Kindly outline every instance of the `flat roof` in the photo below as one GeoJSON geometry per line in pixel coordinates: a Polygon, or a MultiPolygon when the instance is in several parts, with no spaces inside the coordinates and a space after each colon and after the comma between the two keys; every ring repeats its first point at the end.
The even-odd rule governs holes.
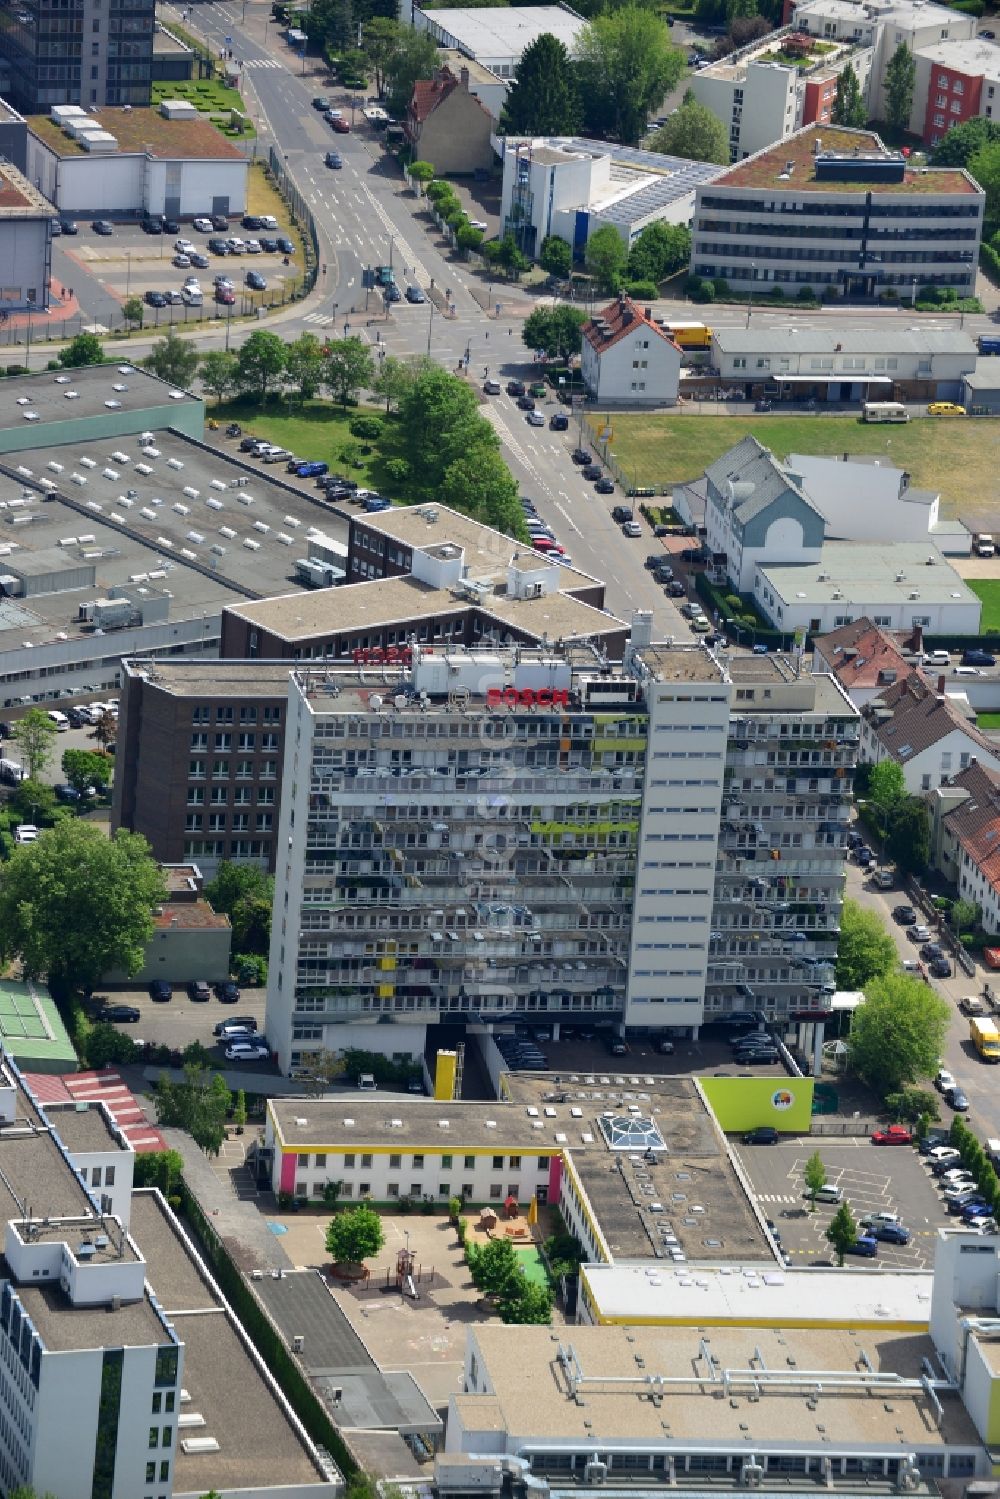
{"type": "Polygon", "coordinates": [[[57,1072],[75,1070],[77,1065],[76,1052],[54,1001],[44,985],[31,981],[20,982],[3,978],[0,982],[0,1041],[21,1068],[36,1067],[57,1072]]]}
{"type": "MultiPolygon", "coordinates": [[[[860,354],[887,355],[900,353],[931,354],[963,354],[975,359],[977,347],[975,339],[961,329],[901,328],[894,324],[877,324],[867,327],[842,327],[839,319],[835,327],[819,327],[800,324],[785,326],[712,326],[713,339],[721,351],[728,354],[786,354],[798,352],[808,354],[860,354]]],[[[838,375],[828,372],[828,378],[842,378],[838,375]]]]}
{"type": "MultiPolygon", "coordinates": [[[[587,637],[627,629],[625,622],[560,590],[526,600],[506,596],[506,564],[498,561],[494,578],[503,591],[490,593],[475,603],[447,588],[439,589],[408,575],[342,584],[334,587],[230,605],[228,611],[289,641],[419,619],[463,616],[472,610],[540,637],[545,633],[550,639],[587,637]]],[[[523,553],[520,544],[510,541],[511,557],[523,553]]]]}
{"type": "Polygon", "coordinates": [[[580,137],[507,137],[508,152],[519,143],[531,143],[531,161],[557,165],[579,157],[611,158],[611,180],[602,198],[593,198],[587,207],[607,223],[633,224],[693,194],[697,186],[715,180],[726,170],[721,165],[647,151],[637,147],[580,137]]]}
{"type": "Polygon", "coordinates": [[[680,1325],[803,1328],[867,1327],[925,1332],[929,1322],[933,1276],[931,1272],[872,1269],[785,1268],[772,1262],[767,1268],[737,1264],[668,1266],[588,1264],[580,1272],[594,1302],[598,1320],[625,1324],[637,1321],[680,1325]]]}
{"type": "Polygon", "coordinates": [[[123,658],[122,669],[127,675],[140,676],[155,688],[175,697],[223,697],[237,694],[248,701],[256,699],[287,699],[289,677],[297,664],[291,661],[229,660],[185,658],[137,657],[123,658]]]}
{"type": "Polygon", "coordinates": [[[774,1255],[733,1174],[711,1116],[692,1079],[609,1069],[605,1072],[571,1074],[505,1073],[506,1100],[492,1102],[416,1100],[395,1095],[316,1100],[273,1098],[267,1103],[283,1151],[416,1150],[429,1154],[462,1150],[484,1154],[505,1150],[524,1155],[564,1154],[589,1198],[606,1244],[616,1258],[670,1263],[671,1248],[679,1248],[691,1260],[741,1259],[775,1266],[774,1255]],[[646,1142],[654,1141],[650,1160],[646,1142]]]}
{"type": "Polygon", "coordinates": [[[250,1357],[215,1288],[203,1274],[193,1248],[157,1192],[139,1191],[133,1194],[131,1228],[147,1260],[147,1276],[158,1301],[184,1347],[183,1384],[189,1395],[184,1414],[204,1416],[205,1424],[192,1434],[216,1439],[219,1451],[184,1454],[181,1443],[188,1432],[179,1430],[173,1490],[179,1493],[225,1492],[324,1483],[324,1478],[305,1437],[285,1404],[272,1387],[263,1366],[250,1357]]]}
{"type": "Polygon", "coordinates": [[[664,681],[686,681],[723,682],[725,678],[720,663],[707,648],[695,642],[677,645],[656,642],[640,647],[638,653],[643,661],[656,677],[664,681]]]}
{"type": "Polygon", "coordinates": [[[476,57],[518,57],[542,34],[551,34],[571,49],[587,22],[565,4],[496,9],[469,7],[450,8],[445,12],[437,10],[422,11],[418,6],[415,11],[415,24],[449,40],[457,48],[476,57]]]}
{"type": "Polygon", "coordinates": [[[56,1105],[46,1105],[46,1116],[72,1154],[106,1152],[124,1148],[104,1109],[98,1104],[68,1103],[62,1106],[56,1105]]]}
{"type": "MultiPolygon", "coordinates": [[[[218,159],[247,161],[244,153],[206,118],[168,120],[155,108],[132,108],[127,112],[121,108],[105,107],[88,110],[87,119],[115,138],[119,154],[140,153],[158,159],[218,159]]],[[[26,118],[30,131],[58,156],[64,158],[90,155],[79,142],[64,132],[57,122],[47,115],[31,115],[26,118]]],[[[97,161],[106,159],[99,154],[91,158],[97,161]]]]}
{"type": "Polygon", "coordinates": [[[975,37],[964,39],[951,39],[920,46],[918,55],[934,63],[941,64],[970,76],[993,78],[1000,76],[1000,46],[985,38],[975,37]]]}
{"type": "Polygon", "coordinates": [[[506,85],[502,79],[484,64],[455,48],[441,48],[439,54],[438,61],[443,65],[450,66],[458,77],[462,67],[469,69],[470,83],[486,85],[506,85]]]}
{"type": "MultiPolygon", "coordinates": [[[[39,420],[34,426],[41,444],[45,443],[44,424],[48,421],[73,421],[105,414],[109,399],[119,404],[113,408],[135,411],[157,408],[170,408],[182,404],[202,406],[200,399],[123,360],[116,363],[83,367],[67,371],[45,371],[5,381],[0,388],[0,431],[6,428],[24,429],[26,412],[38,412],[39,420]]],[[[11,456],[15,462],[30,461],[31,454],[11,456]]]]}
{"type": "Polygon", "coordinates": [[[12,219],[41,217],[55,218],[57,210],[11,162],[5,160],[0,166],[0,218],[12,219]]]}
{"type": "Polygon", "coordinates": [[[168,902],[153,916],[154,929],[161,931],[180,930],[224,930],[230,927],[229,918],[224,914],[215,912],[208,902],[202,898],[194,901],[168,902]]]}
{"type": "MultiPolygon", "coordinates": [[[[459,547],[464,551],[468,575],[475,578],[501,573],[505,576],[507,566],[514,557],[521,556],[533,567],[539,564],[538,556],[530,548],[499,531],[445,505],[434,502],[413,506],[392,506],[386,510],[361,514],[351,518],[351,531],[366,530],[389,537],[406,546],[423,549],[434,543],[445,543],[459,547]]],[[[600,581],[571,566],[559,567],[566,592],[600,581]]]]}
{"type": "MultiPolygon", "coordinates": [[[[931,1337],[882,1330],[875,1338],[865,1331],[715,1328],[703,1343],[702,1328],[566,1327],[555,1338],[549,1328],[476,1324],[468,1334],[492,1394],[453,1396],[462,1423],[471,1430],[501,1430],[519,1438],[587,1442],[597,1433],[609,1447],[635,1438],[669,1445],[694,1439],[749,1447],[754,1443],[848,1449],[981,1446],[981,1440],[957,1393],[941,1394],[941,1411],[922,1383],[925,1361],[937,1369],[938,1359],[931,1337]],[[889,1376],[884,1395],[864,1386],[862,1371],[889,1376]],[[650,1398],[650,1380],[657,1374],[678,1382],[663,1387],[663,1404],[650,1398]],[[821,1370],[856,1383],[853,1389],[823,1384],[821,1370]],[[732,1377],[731,1389],[723,1385],[723,1370],[732,1377]],[[767,1373],[782,1378],[768,1387],[767,1373]]],[[[834,1297],[816,1284],[810,1294],[825,1301],[834,1297]]],[[[864,1271],[852,1273],[860,1280],[870,1279],[864,1271]]]]}
{"type": "Polygon", "coordinates": [[[137,1301],[123,1302],[114,1310],[109,1304],[91,1305],[73,1305],[58,1284],[50,1284],[15,1283],[16,1292],[47,1349],[53,1352],[112,1346],[166,1345],[170,1340],[167,1329],[146,1295],[137,1301]]]}
{"type": "Polygon", "coordinates": [[[892,547],[878,548],[862,542],[824,542],[818,562],[798,565],[758,563],[758,570],[784,604],[811,602],[877,603],[894,601],[909,602],[911,593],[918,590],[921,601],[945,604],[979,604],[979,599],[930,540],[918,542],[893,542],[892,547]]]}
{"type": "Polygon", "coordinates": [[[910,194],[933,195],[982,195],[982,190],[965,170],[948,168],[928,169],[906,168],[901,182],[887,182],[862,177],[848,181],[816,178],[814,149],[820,142],[822,151],[850,155],[856,150],[890,155],[879,136],[872,132],[825,125],[809,125],[791,135],[738,163],[718,177],[717,186],[728,188],[766,188],[774,193],[795,197],[803,193],[818,193],[833,196],[871,194],[873,198],[910,194]],[[791,176],[782,181],[790,165],[791,176]]]}

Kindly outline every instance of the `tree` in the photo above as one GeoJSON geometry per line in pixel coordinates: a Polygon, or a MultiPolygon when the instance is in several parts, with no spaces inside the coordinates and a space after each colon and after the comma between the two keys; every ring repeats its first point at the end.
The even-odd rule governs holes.
{"type": "Polygon", "coordinates": [[[921,873],[928,865],[930,854],[930,826],[928,809],[920,797],[908,797],[894,812],[887,842],[887,850],[902,873],[921,873]]]}
{"type": "Polygon", "coordinates": [[[407,171],[410,180],[420,184],[427,184],[435,177],[435,169],[431,163],[419,160],[409,164],[407,171]]]}
{"type": "Polygon", "coordinates": [[[11,793],[8,802],[8,810],[19,820],[35,823],[41,826],[48,826],[57,820],[57,803],[53,787],[44,782],[29,777],[21,781],[11,793]]]}
{"type": "Polygon", "coordinates": [[[894,941],[875,912],[864,909],[858,902],[847,898],[842,906],[835,976],[837,985],[842,990],[857,991],[864,990],[870,981],[891,972],[897,965],[898,957],[894,941]]]}
{"type": "Polygon", "coordinates": [[[374,361],[368,346],[357,335],[328,343],[324,349],[325,359],[323,371],[323,382],[333,395],[345,408],[352,398],[356,398],[362,388],[370,387],[374,379],[374,361]]]}
{"type": "Polygon", "coordinates": [[[399,426],[402,450],[407,453],[420,492],[435,496],[446,472],[451,464],[475,449],[492,448],[499,451],[499,442],[493,425],[480,415],[477,395],[466,383],[437,366],[421,370],[399,400],[399,426]]]}
{"type": "Polygon", "coordinates": [[[273,897],[273,879],[257,866],[222,860],[219,865],[215,877],[204,885],[204,895],[215,911],[232,916],[238,902],[246,896],[260,895],[270,901],[273,897]]]}
{"type": "Polygon", "coordinates": [[[466,1249],[466,1257],[474,1285],[484,1297],[493,1300],[500,1300],[513,1289],[522,1273],[516,1252],[510,1240],[496,1238],[481,1246],[472,1244],[466,1249]]]}
{"type": "Polygon", "coordinates": [[[155,341],[150,353],[143,362],[145,366],[153,371],[161,380],[186,390],[193,384],[200,360],[195,344],[181,337],[171,328],[165,338],[155,341]]]}
{"type": "Polygon", "coordinates": [[[690,256],[691,235],[686,226],[667,224],[661,221],[646,226],[634,241],[628,254],[627,273],[632,280],[658,283],[688,263],[690,256]]]}
{"type": "Polygon", "coordinates": [[[258,329],[251,333],[240,349],[237,358],[237,377],[240,388],[250,394],[254,394],[262,404],[266,402],[268,392],[278,381],[286,367],[286,346],[279,335],[264,329],[258,329]]]}
{"type": "Polygon", "coordinates": [[[380,98],[384,91],[386,71],[399,45],[401,30],[398,21],[379,16],[365,22],[361,34],[361,47],[371,67],[376,91],[380,98]]]}
{"type": "Polygon", "coordinates": [[[147,1187],[157,1187],[167,1199],[174,1193],[183,1173],[183,1157],[175,1150],[136,1153],[133,1162],[133,1185],[138,1188],[147,1187]]]}
{"type": "Polygon", "coordinates": [[[174,1082],[162,1073],[156,1084],[155,1103],[158,1123],[162,1126],[185,1129],[205,1152],[217,1156],[225,1137],[225,1122],[232,1101],[230,1092],[220,1074],[212,1073],[198,1063],[188,1062],[184,1065],[183,1082],[174,1082]]]}
{"type": "Polygon", "coordinates": [[[902,131],[908,128],[912,108],[916,71],[915,60],[905,42],[900,40],[886,68],[884,79],[886,99],[886,121],[895,130],[902,131]]]}
{"type": "Polygon", "coordinates": [[[614,292],[618,290],[627,261],[627,250],[619,232],[609,223],[597,229],[589,238],[585,252],[585,262],[588,272],[596,278],[599,290],[603,292],[614,292]]]}
{"type": "Polygon", "coordinates": [[[652,136],[647,145],[647,149],[667,155],[711,163],[728,164],[730,157],[728,136],[725,125],[712,111],[691,97],[685,96],[684,102],[652,136]]]}
{"type": "Polygon", "coordinates": [[[462,223],[456,231],[456,247],[465,254],[481,248],[484,238],[483,231],[468,223],[462,223]]]}
{"type": "Polygon", "coordinates": [[[31,779],[37,779],[46,769],[53,753],[54,741],[58,732],[55,725],[44,710],[32,707],[14,725],[11,735],[20,752],[23,765],[31,779]]]}
{"type": "Polygon", "coordinates": [[[580,352],[582,328],[587,319],[586,314],[580,309],[564,304],[551,307],[539,306],[526,318],[522,327],[522,341],[526,348],[543,352],[550,358],[556,358],[567,361],[580,352]]]}
{"type": "Polygon", "coordinates": [[[938,1096],[934,1091],[915,1087],[907,1087],[897,1092],[886,1095],[885,1102],[887,1109],[897,1121],[917,1123],[922,1119],[926,1121],[937,1120],[940,1115],[938,1096]]]}
{"type": "Polygon", "coordinates": [[[1000,218],[1000,143],[984,145],[972,155],[967,164],[967,169],[983,189],[986,195],[985,214],[986,221],[993,226],[1000,218]]]}
{"type": "Polygon", "coordinates": [[[902,769],[894,760],[887,759],[868,768],[867,781],[866,801],[883,825],[887,826],[899,804],[904,800],[907,794],[905,779],[902,769]]]}
{"type": "Polygon", "coordinates": [[[201,357],[200,378],[206,390],[220,402],[236,388],[238,378],[239,364],[237,355],[220,350],[210,352],[201,357]]]}
{"type": "Polygon", "coordinates": [[[344,1074],[346,1070],[344,1060],[333,1052],[325,1049],[303,1053],[300,1059],[299,1070],[300,1078],[304,1073],[305,1091],[309,1097],[321,1097],[330,1083],[344,1074]]]}
{"type": "Polygon", "coordinates": [[[668,31],[660,16],[633,3],[595,17],[580,34],[576,45],[586,128],[611,135],[622,144],[633,145],[643,136],[650,113],[678,83],[685,69],[685,54],[670,44],[668,31]]]}
{"type": "Polygon", "coordinates": [[[804,1170],[804,1181],[807,1194],[809,1198],[809,1212],[815,1212],[815,1195],[826,1185],[827,1179],[826,1169],[818,1151],[816,1151],[807,1159],[804,1170]]]}
{"type": "Polygon", "coordinates": [[[87,797],[92,788],[99,792],[107,787],[111,780],[112,761],[107,754],[79,749],[69,749],[63,752],[61,764],[66,781],[78,792],[81,798],[87,797]]]}
{"type": "Polygon", "coordinates": [[[972,157],[985,147],[1000,144],[1000,122],[988,119],[982,116],[976,116],[949,129],[930,154],[931,165],[945,167],[967,167],[972,157]]]}
{"type": "Polygon", "coordinates": [[[115,715],[105,709],[99,716],[92,729],[91,737],[96,739],[101,746],[105,749],[117,740],[117,719],[115,715]]]}
{"type": "Polygon", "coordinates": [[[238,1133],[243,1131],[247,1120],[247,1108],[245,1091],[241,1089],[236,1093],[232,1116],[232,1122],[238,1133]]]}
{"type": "Polygon", "coordinates": [[[440,497],[442,502],[467,514],[493,528],[523,539],[525,534],[523,515],[518,499],[518,486],[500,453],[492,448],[477,446],[455,459],[444,472],[440,488],[440,497]]]}
{"type": "Polygon", "coordinates": [[[825,1232],[825,1236],[832,1246],[837,1256],[838,1266],[843,1266],[845,1254],[857,1240],[858,1236],[857,1224],[849,1204],[846,1200],[838,1208],[825,1232]]]}
{"type": "Polygon", "coordinates": [[[385,398],[387,415],[393,404],[398,404],[417,376],[417,370],[412,362],[389,354],[385,359],[380,361],[380,365],[371,387],[375,394],[385,398]]]}
{"type": "Polygon", "coordinates": [[[385,1241],[381,1222],[377,1213],[368,1206],[362,1205],[354,1209],[337,1214],[328,1225],[325,1240],[326,1248],[334,1262],[357,1265],[378,1253],[385,1241]]]}
{"type": "Polygon", "coordinates": [[[857,76],[851,63],[847,62],[837,79],[836,94],[831,117],[833,124],[849,127],[861,127],[866,124],[867,110],[861,92],[857,76]]]}
{"type": "Polygon", "coordinates": [[[854,1013],[848,1045],[850,1067],[882,1098],[937,1072],[944,1045],[949,1018],[948,1006],[931,987],[905,973],[897,972],[872,980],[866,992],[866,1000],[854,1013]]]}
{"type": "Polygon", "coordinates": [[[950,914],[950,922],[956,933],[960,934],[968,930],[973,930],[978,926],[981,915],[981,909],[975,902],[961,898],[955,901],[950,914]]]}
{"type": "Polygon", "coordinates": [[[385,64],[385,79],[389,94],[389,111],[399,118],[405,117],[415,83],[420,79],[432,79],[438,66],[437,46],[428,32],[401,27],[398,44],[385,64]]]}
{"type": "Polygon", "coordinates": [[[288,345],[286,351],[286,377],[288,382],[296,391],[300,400],[304,402],[314,398],[322,382],[324,366],[323,348],[316,336],[306,331],[288,345]]]}
{"type": "Polygon", "coordinates": [[[83,332],[76,335],[58,355],[58,362],[65,368],[76,368],[104,363],[105,353],[99,338],[93,333],[83,332]]]}
{"type": "Polygon", "coordinates": [[[138,1046],[129,1036],[115,1029],[114,1024],[98,1022],[94,1024],[86,1038],[86,1061],[88,1066],[99,1069],[107,1066],[128,1064],[134,1061],[138,1053],[138,1046]]]}
{"type": "Polygon", "coordinates": [[[519,247],[513,233],[508,233],[501,240],[482,245],[482,250],[489,260],[506,273],[509,279],[516,281],[529,267],[530,263],[519,247]]]}
{"type": "Polygon", "coordinates": [[[141,326],[144,320],[144,304],[142,298],[137,296],[130,296],[122,305],[122,315],[127,322],[141,326]]]}
{"type": "Polygon", "coordinates": [[[256,953],[265,956],[269,950],[273,896],[258,894],[245,894],[236,902],[231,915],[233,949],[242,954],[256,953]]]}
{"type": "Polygon", "coordinates": [[[553,1301],[552,1294],[548,1287],[531,1280],[519,1269],[518,1279],[507,1293],[500,1300],[498,1307],[501,1321],[506,1324],[524,1324],[549,1325],[551,1318],[553,1301]]]}
{"type": "Polygon", "coordinates": [[[543,240],[539,255],[539,263],[548,275],[563,281],[569,277],[572,267],[572,248],[568,242],[559,235],[549,235],[543,240]]]}
{"type": "Polygon", "coordinates": [[[583,115],[574,67],[566,46],[550,33],[543,33],[526,48],[517,65],[501,116],[500,130],[506,134],[553,135],[574,135],[581,129],[583,115]]]}
{"type": "Polygon", "coordinates": [[[72,819],[60,821],[36,843],[15,848],[0,883],[0,951],[5,959],[20,954],[26,975],[44,975],[78,985],[92,987],[112,968],[134,974],[142,964],[145,947],[153,931],[152,912],[167,894],[164,878],[143,837],[120,830],[109,839],[101,829],[88,821],[72,819]]]}

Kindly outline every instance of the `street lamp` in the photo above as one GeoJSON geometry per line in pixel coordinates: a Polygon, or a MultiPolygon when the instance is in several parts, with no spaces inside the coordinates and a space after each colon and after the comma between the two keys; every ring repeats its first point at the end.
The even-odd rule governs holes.
{"type": "Polygon", "coordinates": [[[232,312],[233,302],[228,302],[227,308],[225,350],[228,354],[230,347],[230,336],[232,312]]]}
{"type": "Polygon", "coordinates": [[[131,249],[127,249],[127,270],[126,293],[126,300],[128,300],[130,293],[131,256],[131,249]]]}
{"type": "Polygon", "coordinates": [[[27,328],[27,333],[26,356],[25,366],[27,369],[30,365],[31,342],[32,330],[31,314],[35,307],[34,302],[29,298],[27,302],[28,321],[27,328]]]}
{"type": "Polygon", "coordinates": [[[434,309],[435,310],[433,301],[429,301],[430,312],[428,328],[427,343],[427,355],[430,357],[432,336],[434,309]]]}
{"type": "Polygon", "coordinates": [[[752,300],[754,283],[756,278],[756,265],[753,261],[750,268],[751,272],[750,288],[748,294],[748,299],[746,321],[746,327],[749,328],[751,320],[752,310],[752,300]]]}

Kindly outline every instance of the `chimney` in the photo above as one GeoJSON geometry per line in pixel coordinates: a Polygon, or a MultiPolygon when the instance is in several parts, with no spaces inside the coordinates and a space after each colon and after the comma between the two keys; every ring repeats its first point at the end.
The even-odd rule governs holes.
{"type": "Polygon", "coordinates": [[[912,641],[911,644],[913,652],[921,652],[923,648],[923,626],[916,623],[913,627],[912,641]]]}
{"type": "Polygon", "coordinates": [[[646,307],[644,310],[644,314],[646,321],[651,323],[653,319],[653,309],[650,307],[646,307]]]}
{"type": "Polygon", "coordinates": [[[465,66],[463,66],[460,71],[460,78],[463,89],[467,92],[469,91],[470,77],[470,70],[465,66]]]}
{"type": "Polygon", "coordinates": [[[944,673],[938,676],[937,689],[937,693],[943,696],[945,693],[945,678],[944,673]]]}

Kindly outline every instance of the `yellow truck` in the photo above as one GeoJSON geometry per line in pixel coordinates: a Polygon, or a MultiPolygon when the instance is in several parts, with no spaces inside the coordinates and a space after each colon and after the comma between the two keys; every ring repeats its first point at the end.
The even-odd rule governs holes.
{"type": "Polygon", "coordinates": [[[1000,1062],[1000,1031],[994,1021],[974,1017],[970,1021],[970,1037],[983,1061],[993,1063],[1000,1062]]]}

